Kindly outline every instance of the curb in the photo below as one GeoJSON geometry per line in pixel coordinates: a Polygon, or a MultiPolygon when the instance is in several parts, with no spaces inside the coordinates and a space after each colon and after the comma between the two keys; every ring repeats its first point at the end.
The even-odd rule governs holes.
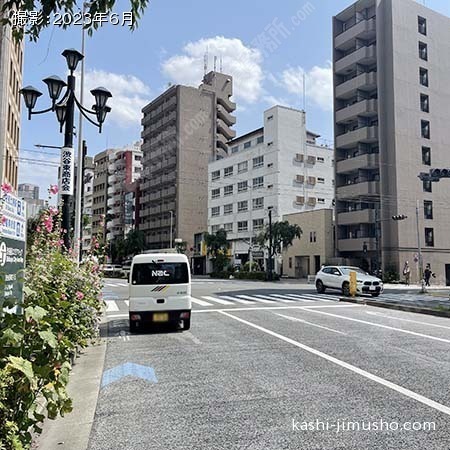
{"type": "Polygon", "coordinates": [[[421,307],[412,306],[400,304],[395,304],[363,299],[355,298],[340,297],[339,301],[342,302],[354,303],[364,305],[379,307],[387,309],[391,309],[404,311],[423,314],[436,316],[441,317],[450,318],[450,311],[444,311],[421,307]]]}

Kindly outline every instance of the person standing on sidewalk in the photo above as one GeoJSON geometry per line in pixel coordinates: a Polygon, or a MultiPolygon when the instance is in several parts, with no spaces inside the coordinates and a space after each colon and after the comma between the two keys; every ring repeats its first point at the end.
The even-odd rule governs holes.
{"type": "Polygon", "coordinates": [[[408,287],[410,284],[410,275],[411,271],[410,268],[409,263],[410,262],[406,261],[404,266],[403,273],[403,274],[405,278],[405,283],[408,287]]]}
{"type": "Polygon", "coordinates": [[[432,275],[432,273],[431,269],[430,264],[427,264],[426,268],[424,272],[425,287],[426,286],[430,287],[430,279],[432,275]]]}

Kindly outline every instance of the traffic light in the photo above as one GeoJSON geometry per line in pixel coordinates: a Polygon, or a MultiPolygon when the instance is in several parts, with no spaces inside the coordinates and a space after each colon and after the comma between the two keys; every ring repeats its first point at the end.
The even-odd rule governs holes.
{"type": "Polygon", "coordinates": [[[392,216],[392,218],[394,221],[399,221],[404,220],[408,218],[408,216],[404,215],[396,215],[392,216]]]}

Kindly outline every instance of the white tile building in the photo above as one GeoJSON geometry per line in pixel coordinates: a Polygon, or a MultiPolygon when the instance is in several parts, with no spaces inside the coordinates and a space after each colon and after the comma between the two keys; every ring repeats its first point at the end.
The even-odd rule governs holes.
{"type": "MultiPolygon", "coordinates": [[[[305,112],[276,105],[264,112],[264,126],[256,130],[229,142],[229,156],[209,164],[208,232],[213,233],[222,227],[227,231],[235,261],[244,263],[248,258],[250,243],[268,221],[268,209],[272,208],[273,221],[281,220],[282,215],[327,208],[332,208],[334,196],[334,162],[332,149],[317,144],[316,139],[320,136],[306,130],[305,112]]],[[[254,259],[261,259],[261,253],[255,252],[254,259]]]]}

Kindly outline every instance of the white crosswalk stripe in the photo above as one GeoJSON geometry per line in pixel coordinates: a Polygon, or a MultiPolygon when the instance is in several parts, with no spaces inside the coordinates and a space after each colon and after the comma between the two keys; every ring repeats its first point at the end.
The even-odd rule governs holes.
{"type": "Polygon", "coordinates": [[[255,294],[254,297],[258,297],[254,299],[262,303],[276,303],[277,301],[278,300],[265,295],[255,294]]]}
{"type": "Polygon", "coordinates": [[[202,299],[208,300],[214,302],[221,304],[228,305],[232,305],[233,303],[227,300],[223,300],[215,297],[209,296],[202,296],[202,299]]]}
{"type": "Polygon", "coordinates": [[[260,296],[239,295],[238,295],[237,295],[238,297],[243,298],[249,300],[250,300],[253,302],[268,303],[272,303],[272,301],[268,300],[260,299],[262,298],[256,298],[260,296]]]}
{"type": "Polygon", "coordinates": [[[290,298],[286,295],[276,294],[271,294],[270,293],[271,297],[276,297],[278,301],[285,303],[294,303],[297,301],[290,298]]]}
{"type": "Polygon", "coordinates": [[[254,304],[254,301],[252,298],[253,301],[247,300],[245,300],[241,298],[236,298],[241,296],[233,297],[235,296],[231,296],[221,295],[220,298],[237,302],[243,304],[254,304]]]}
{"type": "Polygon", "coordinates": [[[318,300],[323,301],[329,301],[334,302],[335,300],[328,298],[326,298],[322,296],[311,294],[302,294],[302,297],[308,299],[312,299],[316,301],[318,300]]]}
{"type": "Polygon", "coordinates": [[[127,307],[129,307],[129,300],[126,300],[124,301],[127,307]]]}
{"type": "Polygon", "coordinates": [[[192,303],[199,304],[197,305],[204,306],[214,306],[207,302],[203,300],[202,300],[192,297],[191,298],[192,303]]]}
{"type": "Polygon", "coordinates": [[[119,311],[119,308],[116,302],[116,301],[107,300],[105,303],[106,303],[106,311],[109,312],[115,312],[119,311]]]}
{"type": "Polygon", "coordinates": [[[290,298],[303,301],[306,302],[314,302],[314,300],[312,300],[309,298],[305,298],[302,296],[295,294],[287,294],[285,295],[289,297],[287,298],[290,298]]]}

